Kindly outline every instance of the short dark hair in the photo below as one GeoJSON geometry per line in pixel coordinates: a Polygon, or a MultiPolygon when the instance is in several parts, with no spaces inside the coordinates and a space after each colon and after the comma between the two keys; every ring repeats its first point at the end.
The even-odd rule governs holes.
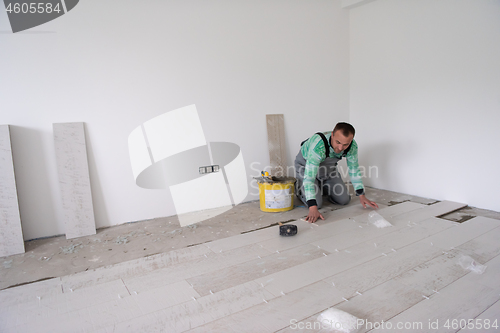
{"type": "Polygon", "coordinates": [[[334,133],[339,130],[340,130],[343,135],[347,137],[351,134],[352,134],[354,138],[355,132],[355,130],[353,126],[351,124],[343,122],[338,122],[340,123],[337,123],[333,130],[333,134],[334,133]]]}

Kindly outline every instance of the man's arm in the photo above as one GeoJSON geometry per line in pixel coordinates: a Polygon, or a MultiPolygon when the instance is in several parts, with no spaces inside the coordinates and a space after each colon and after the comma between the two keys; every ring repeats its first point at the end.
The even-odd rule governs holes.
{"type": "Polygon", "coordinates": [[[317,206],[315,182],[321,160],[321,151],[315,151],[314,147],[310,147],[306,157],[306,164],[304,172],[304,181],[303,179],[304,192],[309,210],[309,213],[305,220],[313,224],[320,218],[324,220],[324,217],[320,214],[317,206]]]}
{"type": "Polygon", "coordinates": [[[357,196],[359,196],[360,202],[366,209],[367,205],[373,208],[378,208],[378,205],[374,202],[369,200],[365,195],[364,187],[362,181],[361,173],[359,169],[358,156],[358,148],[357,144],[354,140],[351,147],[349,152],[346,157],[348,169],[349,169],[349,175],[353,186],[357,196]]]}
{"type": "Polygon", "coordinates": [[[364,196],[366,195],[359,195],[360,201],[364,208],[366,208],[367,205],[373,208],[379,208],[377,204],[375,202],[371,201],[364,196]]]}

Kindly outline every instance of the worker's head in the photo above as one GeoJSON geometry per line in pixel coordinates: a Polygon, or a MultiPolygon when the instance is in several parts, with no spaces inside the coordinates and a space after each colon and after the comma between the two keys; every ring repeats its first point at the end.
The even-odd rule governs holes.
{"type": "Polygon", "coordinates": [[[355,129],[351,124],[343,122],[337,123],[332,132],[331,144],[334,149],[335,153],[340,153],[348,147],[351,143],[354,137],[355,133],[355,129]]]}

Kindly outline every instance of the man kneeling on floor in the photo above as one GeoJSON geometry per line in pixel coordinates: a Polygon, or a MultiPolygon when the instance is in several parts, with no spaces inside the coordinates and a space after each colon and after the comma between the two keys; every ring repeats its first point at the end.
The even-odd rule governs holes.
{"type": "Polygon", "coordinates": [[[352,185],[364,208],[368,205],[373,208],[378,208],[378,204],[366,199],[358,163],[358,146],[354,139],[355,131],[354,127],[348,123],[340,122],[335,127],[332,132],[317,133],[301,143],[301,148],[295,159],[295,169],[297,181],[296,190],[297,195],[309,208],[309,213],[305,220],[311,223],[316,222],[318,218],[325,219],[318,211],[322,206],[322,193],[328,194],[328,200],[334,204],[347,205],[351,199],[347,187],[337,169],[337,164],[344,156],[346,158],[352,185]]]}

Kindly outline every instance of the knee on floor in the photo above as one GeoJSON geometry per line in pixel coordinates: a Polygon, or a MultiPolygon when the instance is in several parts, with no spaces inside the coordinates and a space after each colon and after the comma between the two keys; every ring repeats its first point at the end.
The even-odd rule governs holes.
{"type": "Polygon", "coordinates": [[[336,197],[329,196],[329,201],[335,204],[341,205],[345,205],[349,204],[350,200],[351,200],[351,196],[349,195],[346,196],[336,197]]]}

